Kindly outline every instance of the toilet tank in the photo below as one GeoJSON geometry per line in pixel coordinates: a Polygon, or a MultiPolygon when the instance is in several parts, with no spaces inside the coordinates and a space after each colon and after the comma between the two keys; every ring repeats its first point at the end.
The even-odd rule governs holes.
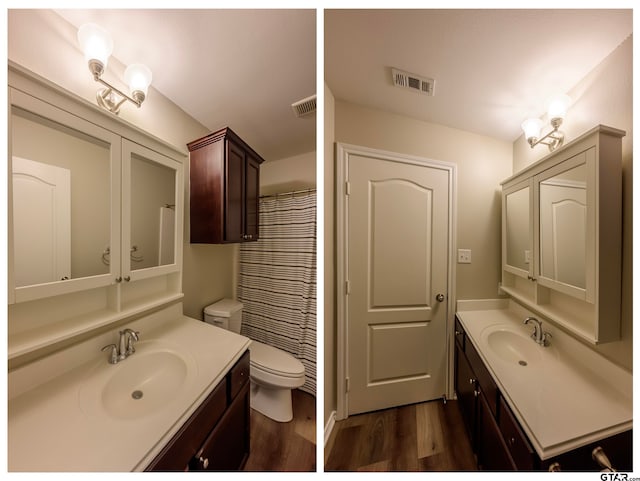
{"type": "Polygon", "coordinates": [[[242,316],[242,303],[232,299],[222,299],[204,308],[204,321],[208,323],[231,331],[236,333],[240,333],[242,316]]]}

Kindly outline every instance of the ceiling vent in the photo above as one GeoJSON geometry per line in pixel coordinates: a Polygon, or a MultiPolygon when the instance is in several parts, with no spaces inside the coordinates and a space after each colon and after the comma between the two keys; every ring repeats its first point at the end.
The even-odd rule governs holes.
{"type": "Polygon", "coordinates": [[[423,77],[417,75],[392,68],[392,72],[393,82],[395,86],[411,90],[429,96],[434,96],[435,81],[433,78],[423,77]]]}
{"type": "Polygon", "coordinates": [[[316,94],[296,102],[291,105],[296,117],[301,117],[309,115],[316,111],[316,94]]]}

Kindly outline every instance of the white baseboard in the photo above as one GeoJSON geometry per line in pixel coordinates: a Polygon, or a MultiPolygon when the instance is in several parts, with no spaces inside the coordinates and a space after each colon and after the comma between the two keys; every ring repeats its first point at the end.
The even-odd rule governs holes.
{"type": "Polygon", "coordinates": [[[332,432],[335,425],[336,417],[336,411],[332,411],[326,424],[325,423],[324,436],[324,445],[326,446],[330,436],[332,432]]]}

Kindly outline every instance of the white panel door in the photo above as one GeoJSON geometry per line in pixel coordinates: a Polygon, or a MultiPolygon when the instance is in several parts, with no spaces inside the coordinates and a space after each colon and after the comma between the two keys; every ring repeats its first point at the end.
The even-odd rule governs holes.
{"type": "Polygon", "coordinates": [[[436,167],[395,161],[366,155],[349,155],[347,165],[349,192],[347,199],[347,274],[348,284],[347,307],[348,414],[352,414],[439,398],[446,393],[447,365],[447,347],[446,343],[449,225],[449,170],[436,167]]]}
{"type": "Polygon", "coordinates": [[[70,256],[71,250],[70,170],[63,168],[14,156],[12,162],[14,225],[14,280],[17,287],[48,283],[71,278],[70,256]]]}

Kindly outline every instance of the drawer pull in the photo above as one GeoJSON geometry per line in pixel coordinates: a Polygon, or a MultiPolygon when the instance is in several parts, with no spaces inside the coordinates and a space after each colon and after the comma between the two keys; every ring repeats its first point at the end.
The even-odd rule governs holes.
{"type": "Polygon", "coordinates": [[[561,465],[557,462],[555,462],[551,464],[548,469],[549,472],[560,472],[561,470],[561,465]]]}
{"type": "Polygon", "coordinates": [[[208,458],[203,458],[201,455],[198,459],[204,469],[207,469],[209,465],[209,461],[208,458]]]}
{"type": "Polygon", "coordinates": [[[510,445],[512,446],[514,445],[516,441],[514,437],[510,437],[509,440],[510,445]]]}
{"type": "Polygon", "coordinates": [[[469,384],[472,385],[477,381],[473,378],[470,378],[469,380],[469,384]]]}
{"type": "Polygon", "coordinates": [[[453,331],[455,332],[455,336],[459,336],[462,335],[462,332],[457,330],[453,331]]]}

